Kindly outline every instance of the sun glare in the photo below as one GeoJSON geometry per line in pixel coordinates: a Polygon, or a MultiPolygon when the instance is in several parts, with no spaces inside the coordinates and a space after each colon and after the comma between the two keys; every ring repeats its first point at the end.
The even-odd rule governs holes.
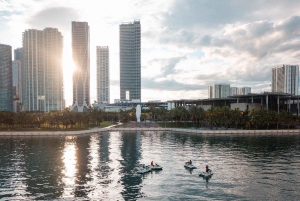
{"type": "Polygon", "coordinates": [[[64,192],[64,197],[68,197],[73,195],[72,194],[74,190],[74,186],[76,177],[75,178],[76,170],[76,165],[77,161],[76,154],[76,149],[75,145],[72,141],[72,139],[68,139],[68,136],[67,139],[64,150],[63,156],[64,170],[62,171],[63,175],[63,176],[62,180],[65,185],[64,192]]]}

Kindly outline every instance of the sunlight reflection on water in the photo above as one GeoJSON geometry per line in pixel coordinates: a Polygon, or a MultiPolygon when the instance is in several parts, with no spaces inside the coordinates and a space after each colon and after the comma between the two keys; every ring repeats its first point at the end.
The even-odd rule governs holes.
{"type": "Polygon", "coordinates": [[[62,173],[63,177],[62,180],[64,184],[64,189],[62,198],[63,197],[72,197],[74,194],[74,187],[76,176],[75,178],[76,170],[76,165],[77,161],[76,154],[76,149],[75,144],[73,140],[73,137],[66,137],[65,145],[62,158],[64,164],[64,168],[62,169],[62,173]]]}

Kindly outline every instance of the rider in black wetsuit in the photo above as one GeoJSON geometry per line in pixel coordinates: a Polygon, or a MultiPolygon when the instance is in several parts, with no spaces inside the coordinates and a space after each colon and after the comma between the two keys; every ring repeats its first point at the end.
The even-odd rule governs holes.
{"type": "Polygon", "coordinates": [[[206,165],[206,173],[208,173],[212,170],[210,170],[208,165],[206,165]]]}

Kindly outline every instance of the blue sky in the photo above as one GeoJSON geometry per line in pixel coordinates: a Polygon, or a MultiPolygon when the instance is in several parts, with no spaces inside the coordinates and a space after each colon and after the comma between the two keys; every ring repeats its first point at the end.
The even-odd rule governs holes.
{"type": "Polygon", "coordinates": [[[229,83],[233,86],[245,86],[252,87],[252,92],[270,91],[271,75],[272,67],[284,64],[299,64],[300,56],[300,17],[299,13],[300,1],[296,0],[283,1],[279,0],[254,0],[250,1],[236,0],[166,0],[162,1],[152,0],[143,1],[139,0],[118,0],[103,1],[87,0],[83,1],[69,0],[0,0],[0,43],[11,45],[14,49],[22,46],[22,32],[27,29],[43,29],[47,27],[58,28],[64,38],[64,63],[65,97],[67,105],[71,104],[72,99],[71,28],[71,21],[86,21],[90,24],[91,82],[91,103],[96,99],[95,65],[96,46],[109,46],[110,54],[111,101],[119,98],[119,23],[141,19],[142,38],[142,101],[154,100],[193,99],[207,98],[207,86],[216,83],[229,83]]]}

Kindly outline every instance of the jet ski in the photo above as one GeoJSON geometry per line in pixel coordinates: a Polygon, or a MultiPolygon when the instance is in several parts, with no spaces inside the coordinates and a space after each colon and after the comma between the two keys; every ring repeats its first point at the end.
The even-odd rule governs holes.
{"type": "Polygon", "coordinates": [[[193,165],[188,162],[185,162],[184,167],[191,169],[196,169],[196,166],[193,165]]]}
{"type": "Polygon", "coordinates": [[[164,168],[158,164],[154,164],[156,165],[148,165],[150,166],[152,170],[161,170],[164,168]]]}
{"type": "Polygon", "coordinates": [[[152,170],[150,166],[143,164],[141,166],[140,164],[139,170],[138,168],[137,173],[142,174],[149,172],[152,170]]]}
{"type": "Polygon", "coordinates": [[[210,169],[208,172],[202,172],[198,175],[201,177],[202,177],[206,178],[209,177],[213,175],[213,173],[210,169]]]}

